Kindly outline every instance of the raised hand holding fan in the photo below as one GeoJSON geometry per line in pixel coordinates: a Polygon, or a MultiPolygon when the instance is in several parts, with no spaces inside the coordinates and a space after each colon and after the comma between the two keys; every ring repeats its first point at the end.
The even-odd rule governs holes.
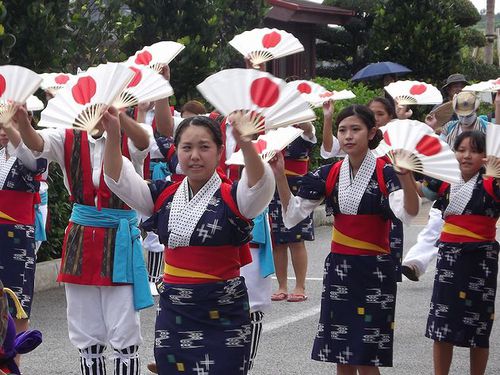
{"type": "Polygon", "coordinates": [[[49,101],[47,106],[41,114],[41,118],[38,125],[42,127],[65,128],[73,128],[88,131],[92,133],[94,128],[98,123],[104,113],[112,104],[133,78],[134,74],[132,70],[122,64],[114,63],[110,63],[100,65],[76,76],[71,82],[62,89],[54,98],[49,101]]]}
{"type": "Polygon", "coordinates": [[[42,78],[34,72],[24,67],[13,65],[0,66],[0,123],[7,123],[15,113],[18,104],[25,104],[29,96],[33,94],[38,88],[42,82],[42,78]]]}
{"type": "Polygon", "coordinates": [[[385,131],[383,135],[384,143],[385,151],[395,167],[407,169],[444,181],[451,183],[459,183],[461,174],[458,163],[448,144],[435,135],[430,127],[425,124],[418,121],[410,120],[393,120],[385,126],[385,131]]]}
{"type": "Polygon", "coordinates": [[[185,47],[183,44],[171,41],[161,41],[145,47],[138,51],[126,61],[126,64],[130,66],[146,66],[158,72],[161,72],[162,68],[170,63],[185,47]]]}
{"type": "MultiPolygon", "coordinates": [[[[264,162],[267,162],[273,158],[276,154],[284,149],[304,132],[303,130],[295,127],[286,127],[269,131],[265,134],[259,136],[253,143],[254,147],[261,157],[264,162]]],[[[242,151],[240,150],[233,153],[230,158],[225,163],[229,165],[233,164],[240,165],[244,165],[244,159],[242,151]]]]}
{"type": "Polygon", "coordinates": [[[133,71],[134,76],[128,85],[120,94],[112,105],[119,109],[124,108],[147,102],[151,102],[171,96],[174,92],[169,82],[155,71],[147,67],[138,68],[130,65],[129,69],[133,71]]]}
{"type": "Polygon", "coordinates": [[[238,127],[242,136],[247,136],[271,129],[314,120],[316,116],[307,103],[296,90],[286,90],[286,82],[267,73],[251,69],[229,69],[213,74],[196,87],[202,94],[222,115],[231,117],[236,116],[238,127]]]}
{"type": "Polygon", "coordinates": [[[397,81],[390,84],[384,88],[399,105],[431,105],[440,104],[444,101],[441,92],[434,86],[425,82],[413,81],[397,81]]]}
{"type": "Polygon", "coordinates": [[[252,63],[253,67],[257,69],[262,63],[278,58],[304,51],[304,48],[298,39],[288,32],[282,30],[265,28],[258,28],[244,32],[234,37],[229,43],[233,47],[252,63]]]}
{"type": "Polygon", "coordinates": [[[491,123],[489,123],[486,132],[486,154],[487,156],[486,171],[485,175],[496,178],[500,178],[500,125],[491,123]]]}

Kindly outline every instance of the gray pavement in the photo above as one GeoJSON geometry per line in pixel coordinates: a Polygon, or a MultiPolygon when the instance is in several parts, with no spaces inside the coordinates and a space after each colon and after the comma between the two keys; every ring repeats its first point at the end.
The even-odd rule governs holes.
{"type": "MultiPolygon", "coordinates": [[[[314,362],[309,358],[318,320],[323,262],[329,250],[331,231],[329,227],[316,228],[317,238],[315,242],[308,243],[309,263],[307,289],[308,301],[301,303],[273,302],[272,311],[265,316],[265,323],[257,360],[252,375],[335,374],[335,364],[314,362]]],[[[428,308],[432,289],[433,269],[429,269],[420,282],[405,281],[399,285],[397,304],[394,359],[394,367],[381,369],[383,374],[395,374],[426,375],[432,373],[432,341],[424,337],[428,308]]],[[[44,343],[32,353],[23,357],[22,367],[24,375],[45,374],[79,374],[78,354],[68,341],[65,311],[66,306],[63,287],[36,293],[31,326],[42,331],[44,335],[44,343]]],[[[143,366],[143,374],[148,374],[146,364],[153,360],[154,308],[141,313],[142,329],[145,344],[141,347],[143,366]]],[[[491,348],[487,374],[500,374],[500,325],[495,323],[491,337],[491,348]]],[[[468,350],[458,348],[455,352],[451,374],[468,374],[468,350]]],[[[422,225],[415,225],[406,229],[405,252],[415,242],[422,225]]],[[[288,286],[293,287],[293,279],[288,286]]]]}

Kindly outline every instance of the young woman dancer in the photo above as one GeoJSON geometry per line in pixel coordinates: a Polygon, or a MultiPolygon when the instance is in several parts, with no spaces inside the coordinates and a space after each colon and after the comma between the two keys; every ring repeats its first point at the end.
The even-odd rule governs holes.
{"type": "Polygon", "coordinates": [[[496,239],[496,224],[500,215],[500,185],[498,179],[483,178],[483,158],[485,158],[485,135],[478,131],[466,131],[457,136],[454,146],[455,153],[462,173],[462,180],[460,184],[428,183],[423,185],[423,192],[431,199],[437,199],[435,206],[443,212],[444,224],[439,241],[437,265],[432,297],[427,325],[426,336],[434,340],[434,366],[436,375],[448,374],[452,360],[454,346],[470,347],[470,375],[481,375],[485,373],[489,352],[489,338],[493,323],[497,282],[499,245],[496,239]]]}
{"type": "Polygon", "coordinates": [[[239,182],[232,184],[222,179],[216,171],[223,148],[220,127],[208,117],[198,116],[186,119],[179,125],[174,140],[181,168],[187,177],[178,183],[158,181],[148,184],[137,175],[129,162],[120,156],[119,139],[119,123],[112,112],[104,115],[108,134],[105,161],[106,182],[115,193],[140,212],[151,217],[145,224],[148,230],[155,230],[164,246],[165,272],[160,294],[160,307],[156,322],[155,359],[159,374],[181,373],[193,368],[220,374],[247,374],[251,331],[248,298],[244,281],[240,276],[240,267],[251,261],[248,249],[244,252],[240,246],[249,241],[252,225],[250,221],[268,206],[274,191],[274,180],[270,168],[263,163],[250,142],[242,140],[235,125],[233,134],[244,155],[246,167],[239,182]]]}
{"type": "Polygon", "coordinates": [[[392,366],[393,329],[396,289],[395,264],[390,252],[389,237],[390,221],[395,215],[406,223],[418,213],[419,200],[414,179],[411,173],[403,171],[401,175],[396,175],[393,168],[382,159],[376,159],[370,151],[379,141],[373,113],[365,106],[354,105],[342,110],[337,119],[339,143],[346,156],[343,161],[324,166],[304,177],[301,188],[295,197],[291,193],[285,176],[282,154],[278,155],[272,163],[283,208],[285,225],[290,228],[303,219],[325,200],[327,214],[335,215],[331,251],[325,262],[324,288],[322,298],[320,320],[312,354],[312,359],[337,363],[337,374],[379,374],[378,366],[392,366]]]}

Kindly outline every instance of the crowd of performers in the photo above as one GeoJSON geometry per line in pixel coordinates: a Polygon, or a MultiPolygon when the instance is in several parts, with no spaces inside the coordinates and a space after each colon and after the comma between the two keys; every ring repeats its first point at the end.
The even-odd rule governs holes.
{"type": "MultiPolygon", "coordinates": [[[[105,351],[111,348],[114,374],[140,374],[138,349],[142,342],[139,311],[154,304],[151,294],[159,294],[154,347],[155,363],[148,367],[160,374],[215,374],[245,374],[251,371],[257,350],[264,315],[274,301],[304,302],[307,298],[305,282],[307,254],[304,242],[314,240],[312,212],[323,203],[327,214],[334,216],[331,252],[326,258],[320,318],[312,352],[312,359],[336,363],[337,374],[379,374],[379,367],[392,366],[396,295],[402,271],[416,281],[437,253],[437,269],[425,335],[433,340],[435,374],[448,374],[454,346],[470,347],[471,374],[484,374],[494,313],[499,248],[495,238],[500,208],[500,181],[482,176],[485,153],[485,125],[488,120],[475,115],[479,102],[472,93],[459,93],[466,82],[462,75],[452,75],[445,86],[457,117],[444,126],[440,135],[452,147],[459,162],[462,182],[451,185],[401,169],[396,170],[386,158],[376,158],[372,152],[382,137],[379,129],[397,117],[412,115],[386,98],[376,98],[366,105],[351,105],[336,115],[337,138],[333,134],[334,102],[325,103],[321,155],[326,159],[339,156],[343,159],[309,172],[308,157],[317,140],[313,124],[301,124],[304,133],[268,163],[264,163],[247,137],[242,137],[238,127],[240,116],[205,115],[207,110],[200,102],[187,102],[178,114],[171,110],[168,99],[137,107],[133,115],[110,107],[92,135],[80,130],[34,129],[28,110],[20,106],[11,122],[0,127],[0,280],[14,291],[29,318],[32,304],[37,241],[44,239],[39,211],[47,201],[43,186],[48,162],[60,165],[73,208],[65,235],[58,281],[65,285],[69,339],[79,352],[81,374],[106,374],[105,351]],[[408,224],[419,212],[420,196],[434,201],[428,225],[403,261],[403,223],[408,224]],[[242,150],[245,162],[244,169],[224,164],[235,150],[242,150]],[[287,286],[288,248],[297,280],[293,290],[287,286]],[[276,273],[279,288],[273,293],[270,274],[276,273]],[[120,282],[111,276],[120,268],[120,282]],[[148,251],[146,265],[142,256],[143,247],[148,251]]],[[[5,365],[5,351],[0,351],[0,371],[18,373],[19,356],[5,365]]],[[[28,331],[28,319],[13,315],[16,332],[28,331]]],[[[430,115],[425,122],[434,128],[436,120],[430,115]]],[[[166,66],[162,73],[168,81],[171,72],[166,66]]],[[[494,107],[500,112],[500,97],[494,107]]]]}

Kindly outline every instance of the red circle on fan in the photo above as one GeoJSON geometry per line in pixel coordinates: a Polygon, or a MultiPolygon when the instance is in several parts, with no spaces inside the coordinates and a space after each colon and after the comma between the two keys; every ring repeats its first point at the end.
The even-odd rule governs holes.
{"type": "Polygon", "coordinates": [[[435,136],[425,135],[421,139],[416,146],[416,150],[420,153],[426,156],[430,156],[434,155],[438,153],[443,149],[439,140],[440,139],[435,136]]]}
{"type": "Polygon", "coordinates": [[[141,65],[149,65],[152,59],[152,57],[151,53],[147,51],[143,51],[143,52],[138,53],[135,60],[135,63],[141,65]]]}
{"type": "Polygon", "coordinates": [[[54,80],[56,84],[65,84],[69,81],[70,77],[68,75],[64,74],[60,74],[56,76],[54,80]]]}
{"type": "Polygon", "coordinates": [[[72,91],[72,95],[76,102],[82,105],[89,103],[96,92],[96,83],[94,79],[90,76],[85,76],[87,77],[82,77],[78,79],[77,83],[73,86],[72,91]]]}
{"type": "Polygon", "coordinates": [[[391,142],[387,131],[383,134],[383,138],[386,143],[386,144],[390,146],[391,144],[391,142]]]}
{"type": "Polygon", "coordinates": [[[267,147],[267,143],[265,140],[261,139],[260,138],[257,142],[253,143],[254,147],[258,153],[260,153],[264,151],[267,147]]]}
{"type": "Polygon", "coordinates": [[[142,78],[142,75],[141,70],[135,67],[129,67],[135,74],[131,81],[128,85],[127,87],[134,87],[138,85],[142,78]]]}
{"type": "Polygon", "coordinates": [[[427,87],[423,84],[419,84],[417,85],[413,85],[410,89],[410,94],[415,95],[420,95],[424,93],[427,89],[427,87]]]}
{"type": "Polygon", "coordinates": [[[308,83],[302,82],[297,87],[297,89],[300,93],[309,94],[312,92],[312,88],[311,87],[308,83]]]}
{"type": "Polygon", "coordinates": [[[264,35],[262,39],[262,44],[264,48],[272,48],[279,44],[281,40],[281,36],[278,32],[274,31],[272,32],[264,35]]]}
{"type": "Polygon", "coordinates": [[[262,77],[264,78],[259,78],[253,81],[250,88],[250,93],[252,101],[257,105],[264,108],[273,106],[278,101],[280,94],[280,90],[279,86],[270,79],[266,77],[262,77]]]}
{"type": "Polygon", "coordinates": [[[0,95],[1,97],[4,93],[6,88],[6,81],[4,76],[0,74],[0,95]]]}

